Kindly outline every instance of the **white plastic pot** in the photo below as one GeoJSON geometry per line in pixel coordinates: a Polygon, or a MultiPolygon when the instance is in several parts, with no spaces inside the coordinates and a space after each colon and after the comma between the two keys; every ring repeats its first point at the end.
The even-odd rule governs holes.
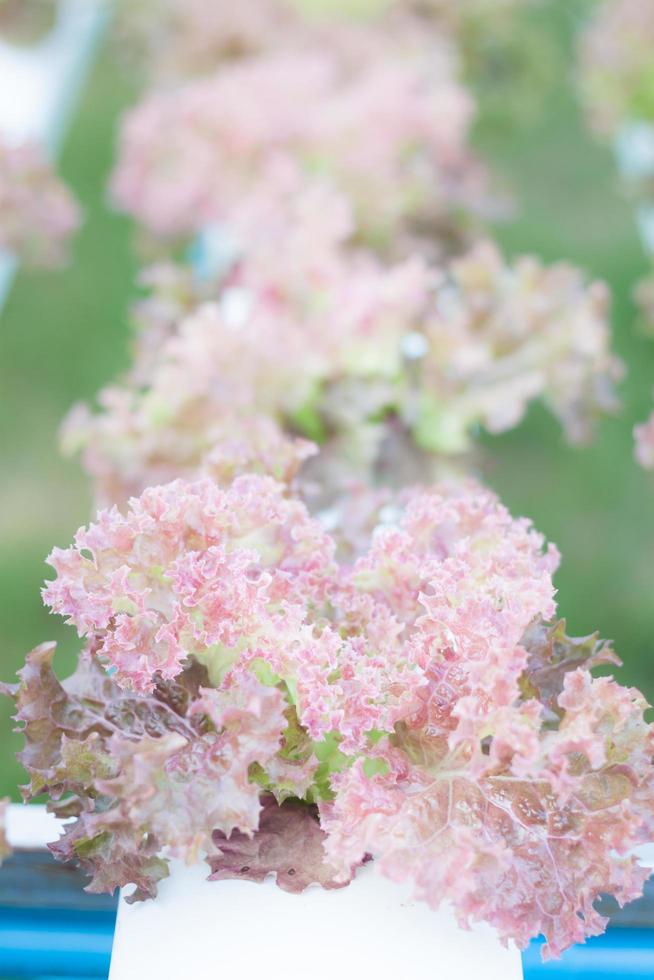
{"type": "Polygon", "coordinates": [[[408,980],[522,980],[521,954],[514,948],[504,948],[489,927],[482,926],[470,931],[459,929],[449,911],[433,912],[427,906],[407,900],[405,890],[378,875],[373,865],[365,867],[347,888],[330,892],[314,886],[300,895],[285,893],[270,879],[262,884],[239,880],[208,882],[206,865],[187,867],[176,863],[171,876],[162,883],[156,900],[130,905],[120,900],[109,980],[132,980],[136,977],[152,977],[161,980],[214,980],[261,977],[271,980],[294,977],[310,980],[408,980]]]}

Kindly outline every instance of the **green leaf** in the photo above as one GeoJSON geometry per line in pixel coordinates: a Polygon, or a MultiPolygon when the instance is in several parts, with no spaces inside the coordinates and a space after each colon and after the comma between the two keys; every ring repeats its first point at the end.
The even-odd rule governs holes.
{"type": "Polygon", "coordinates": [[[312,400],[291,414],[290,419],[293,426],[298,432],[312,441],[321,444],[326,440],[327,434],[325,425],[317,409],[312,400]]]}
{"type": "Polygon", "coordinates": [[[434,396],[426,392],[421,395],[418,418],[412,430],[417,444],[423,449],[430,452],[455,453],[463,453],[469,449],[469,439],[465,420],[451,411],[446,411],[443,405],[438,402],[434,396]]]}
{"type": "Polygon", "coordinates": [[[253,672],[260,683],[271,687],[275,687],[281,682],[281,678],[275,673],[267,662],[260,658],[256,658],[251,664],[253,672]]]}
{"type": "Polygon", "coordinates": [[[363,765],[364,773],[368,778],[372,778],[377,775],[386,775],[390,770],[389,764],[386,760],[379,758],[365,758],[363,765]]]}

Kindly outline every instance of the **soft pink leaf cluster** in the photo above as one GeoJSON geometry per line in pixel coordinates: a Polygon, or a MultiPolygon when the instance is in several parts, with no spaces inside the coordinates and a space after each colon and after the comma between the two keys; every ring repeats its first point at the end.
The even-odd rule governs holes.
{"type": "MultiPolygon", "coordinates": [[[[123,513],[102,511],[96,523],[78,533],[74,546],[51,556],[58,577],[45,588],[45,601],[88,638],[90,657],[111,665],[111,682],[139,692],[147,715],[158,702],[159,730],[135,743],[116,733],[104,741],[104,774],[93,741],[84,743],[94,766],[93,789],[114,802],[112,809],[80,817],[85,850],[107,851],[105,827],[140,840],[145,832],[189,859],[207,847],[207,827],[249,834],[258,824],[260,786],[287,797],[287,770],[297,765],[307,780],[303,792],[320,801],[327,861],[345,882],[369,853],[392,879],[413,881],[417,896],[435,906],[448,899],[463,924],[482,918],[522,945],[542,931],[553,954],[605,926],[592,903],[604,891],[625,902],[639,894],[646,874],[626,852],[654,831],[653,737],[640,695],[608,678],[592,680],[587,668],[597,661],[591,640],[568,641],[558,629],[549,642],[535,623],[555,614],[553,575],[559,556],[525,520],[514,520],[491,493],[475,485],[408,491],[397,502],[396,519],[377,528],[364,552],[345,564],[334,562],[335,543],[283,487],[266,477],[242,477],[222,490],[208,480],[149,489],[123,513]],[[161,716],[162,703],[179,705],[161,684],[189,684],[194,663],[206,669],[212,686],[196,689],[186,716],[161,716]],[[571,663],[565,660],[565,644],[577,643],[571,663]]],[[[78,789],[90,763],[64,743],[64,762],[47,778],[78,789]]],[[[37,686],[18,696],[28,726],[45,707],[37,686]]],[[[147,891],[150,851],[127,863],[147,891]]],[[[264,837],[247,851],[277,867],[264,837]]],[[[79,708],[71,713],[69,725],[81,725],[79,708]]],[[[96,716],[82,731],[98,732],[96,716]]],[[[87,713],[98,696],[84,695],[87,713]]],[[[307,860],[317,875],[314,846],[307,860]]],[[[229,851],[214,866],[229,864],[229,851]]]]}
{"type": "Polygon", "coordinates": [[[602,135],[614,136],[624,124],[641,119],[652,121],[654,110],[654,99],[652,93],[652,46],[654,42],[654,3],[650,0],[604,0],[598,7],[581,37],[580,50],[580,85],[590,120],[595,129],[602,135]]]}
{"type": "Polygon", "coordinates": [[[538,734],[541,707],[532,700],[515,709],[496,713],[487,726],[491,754],[470,764],[466,743],[443,738],[437,727],[408,724],[398,736],[396,745],[381,754],[387,771],[370,779],[360,761],[335,779],[336,801],[322,807],[328,857],[344,873],[363,853],[373,853],[382,871],[397,881],[413,880],[417,896],[436,908],[445,898],[452,903],[463,926],[482,918],[522,946],[538,931],[549,940],[543,955],[559,955],[567,946],[603,931],[607,921],[592,906],[600,893],[613,893],[622,905],[640,895],[649,872],[627,855],[630,848],[651,836],[653,827],[651,754],[653,733],[642,717],[646,705],[638,691],[619,687],[612,679],[591,680],[581,669],[567,675],[558,705],[566,711],[558,731],[538,734]]]}
{"type": "Polygon", "coordinates": [[[467,254],[451,263],[446,284],[438,295],[438,314],[428,325],[431,356],[426,356],[424,390],[438,392],[442,403],[443,440],[464,441],[471,427],[479,421],[491,432],[504,432],[521,421],[531,400],[540,397],[561,422],[571,442],[587,440],[594,416],[617,409],[615,386],[622,375],[622,365],[612,353],[609,320],[609,291],[603,282],[586,282],[580,270],[562,261],[549,266],[528,255],[507,264],[492,243],[480,243],[467,254]]]}
{"type": "Polygon", "coordinates": [[[535,616],[550,617],[554,611],[551,576],[559,557],[525,521],[514,521],[491,493],[473,485],[466,490],[408,492],[397,525],[378,528],[365,554],[340,569],[334,562],[335,543],[299,501],[285,497],[283,486],[266,477],[240,477],[223,490],[209,480],[188,484],[179,481],[145,491],[123,515],[116,509],[99,512],[98,522],[80,530],[71,549],[55,549],[49,560],[58,575],[44,590],[44,601],[90,639],[120,684],[145,692],[152,691],[157,673],[170,680],[181,673],[190,656],[207,666],[217,684],[264,659],[274,672],[294,683],[301,720],[316,740],[338,731],[346,750],[364,750],[368,731],[391,731],[398,720],[425,706],[426,684],[439,688],[442,723],[448,731],[464,724],[470,738],[491,719],[490,709],[511,706],[518,695],[517,681],[527,661],[519,640],[535,616]],[[437,650],[448,653],[436,674],[431,663],[437,650]],[[446,660],[456,661],[456,671],[449,673],[446,660]]]}
{"type": "Polygon", "coordinates": [[[53,171],[40,147],[33,143],[27,142],[15,145],[0,140],[0,248],[31,264],[49,266],[57,265],[65,259],[67,242],[80,224],[80,211],[70,192],[53,171]]]}
{"type": "MultiPolygon", "coordinates": [[[[290,482],[312,450],[293,436],[298,430],[324,443],[320,474],[326,487],[342,485],[349,478],[367,479],[383,453],[408,444],[411,453],[453,454],[468,450],[478,425],[499,433],[518,424],[532,401],[540,397],[561,421],[571,441],[586,438],[596,415],[616,407],[614,387],[622,369],[610,349],[607,289],[599,282],[588,284],[577,269],[562,263],[548,267],[530,257],[507,263],[492,244],[481,244],[443,269],[416,258],[388,266],[366,252],[346,251],[340,246],[349,226],[347,205],[325,187],[316,186],[294,201],[296,220],[285,239],[275,205],[266,213],[265,234],[210,289],[173,270],[160,270],[151,297],[139,306],[141,328],[133,375],[101,393],[99,414],[78,407],[66,423],[64,442],[70,451],[83,447],[86,469],[95,477],[98,500],[118,502],[152,484],[209,471],[223,481],[250,467],[290,482]]],[[[240,226],[247,241],[253,232],[244,210],[240,226]]],[[[392,457],[400,477],[405,467],[392,457]]]]}
{"type": "Polygon", "coordinates": [[[117,11],[117,33],[123,55],[126,49],[133,61],[156,84],[175,82],[209,73],[219,64],[267,51],[297,45],[311,37],[325,37],[333,27],[354,29],[357,21],[380,23],[388,33],[397,33],[418,22],[421,29],[448,35],[464,46],[470,36],[482,29],[489,30],[515,12],[526,0],[467,0],[462,5],[446,0],[315,0],[240,0],[239,4],[224,0],[114,0],[117,11]]]}
{"type": "Polygon", "coordinates": [[[230,221],[233,205],[253,193],[265,201],[273,193],[274,181],[268,176],[280,157],[296,164],[299,181],[318,173],[326,174],[352,200],[359,230],[375,239],[388,236],[400,220],[421,214],[442,217],[458,207],[475,204],[480,196],[479,167],[470,153],[469,134],[473,105],[458,81],[449,50],[430,37],[427,44],[415,30],[400,38],[374,26],[340,28],[333,26],[326,37],[307,38],[299,45],[226,64],[218,73],[150,95],[125,118],[112,186],[116,202],[158,236],[193,235],[211,221],[230,221]]]}
{"type": "Polygon", "coordinates": [[[207,665],[228,664],[244,649],[284,648],[298,623],[298,615],[308,601],[319,601],[326,587],[333,550],[331,541],[298,501],[283,496],[282,485],[267,477],[241,476],[225,491],[209,479],[190,484],[178,482],[148,489],[131,503],[126,517],[116,509],[99,512],[97,523],[79,530],[73,549],[55,549],[48,560],[58,575],[44,590],[45,603],[73,623],[81,636],[101,638],[101,653],[122,684],[144,692],[152,690],[156,672],[166,679],[177,677],[190,655],[207,665]]]}
{"type": "Polygon", "coordinates": [[[261,52],[284,43],[290,31],[297,29],[297,18],[287,0],[238,0],[237,4],[230,0],[117,0],[117,33],[123,54],[127,49],[133,62],[159,83],[183,79],[212,71],[222,61],[235,59],[261,52]]]}
{"type": "MultiPolygon", "coordinates": [[[[291,436],[304,426],[294,418],[308,408],[314,415],[322,413],[325,389],[352,375],[361,391],[352,409],[359,425],[383,403],[397,401],[402,365],[401,334],[418,322],[430,299],[429,272],[418,259],[386,268],[369,253],[346,253],[330,239],[348,224],[346,207],[316,188],[310,194],[311,206],[280,247],[263,245],[237,263],[218,292],[218,301],[193,307],[182,295],[155,294],[139,317],[148,319],[139,337],[139,353],[131,377],[101,393],[99,415],[80,407],[68,418],[63,439],[68,450],[84,447],[86,467],[95,476],[99,499],[120,502],[151,484],[208,471],[221,480],[250,467],[288,480],[311,451],[307,443],[291,436]],[[326,205],[325,233],[309,219],[326,205]]],[[[306,435],[317,434],[304,424],[306,435]]]]}
{"type": "Polygon", "coordinates": [[[209,849],[212,828],[229,836],[235,831],[251,835],[258,825],[260,812],[259,789],[249,778],[250,767],[256,763],[264,766],[277,754],[285,725],[283,696],[276,689],[264,687],[252,676],[238,687],[223,691],[210,688],[201,691],[193,706],[194,713],[206,713],[217,732],[192,741],[180,733],[171,732],[159,738],[145,736],[136,744],[117,735],[107,744],[116,773],[95,783],[101,793],[119,800],[119,818],[134,827],[146,827],[171,854],[192,863],[209,849]]]}

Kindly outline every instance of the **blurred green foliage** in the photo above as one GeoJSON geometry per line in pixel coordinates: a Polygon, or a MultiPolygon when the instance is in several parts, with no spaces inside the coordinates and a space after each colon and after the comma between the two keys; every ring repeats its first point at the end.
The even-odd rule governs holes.
{"type": "Polygon", "coordinates": [[[654,625],[652,553],[654,549],[654,479],[634,464],[632,428],[650,414],[654,381],[654,343],[639,333],[631,294],[634,284],[650,267],[639,242],[632,213],[621,192],[610,149],[597,144],[585,130],[575,96],[573,38],[586,0],[547,0],[531,14],[531,23],[556,47],[558,66],[537,108],[515,126],[482,113],[477,142],[514,191],[515,219],[496,228],[496,237],[510,255],[530,250],[548,261],[567,259],[583,267],[591,276],[606,279],[614,295],[614,345],[629,371],[621,390],[623,409],[618,418],[603,420],[590,447],[570,449],[562,442],[556,425],[544,410],[534,409],[524,425],[506,436],[485,440],[491,458],[485,475],[514,513],[526,514],[561,549],[563,560],[557,579],[560,612],[567,617],[570,631],[581,635],[596,629],[613,641],[625,664],[619,679],[642,687],[651,702],[654,698],[654,643],[649,631],[654,625]]]}
{"type": "MultiPolygon", "coordinates": [[[[652,574],[654,543],[654,480],[633,463],[632,426],[649,413],[654,375],[654,343],[638,335],[630,293],[633,283],[648,269],[630,209],[621,197],[610,151],[595,144],[585,130],[575,102],[571,40],[584,0],[544,0],[515,29],[536,31],[538,40],[531,51],[547,50],[548,64],[529,71],[528,59],[520,60],[519,85],[530,86],[527,112],[498,97],[491,66],[480,81],[482,110],[476,140],[515,195],[515,217],[497,227],[496,236],[509,254],[530,251],[548,260],[567,259],[608,281],[615,295],[614,318],[617,349],[630,371],[622,390],[624,412],[602,423],[591,447],[573,450],[564,444],[556,425],[544,411],[535,408],[520,429],[503,437],[483,439],[489,450],[485,475],[514,513],[525,514],[562,549],[563,563],[557,578],[561,614],[567,616],[570,630],[581,635],[596,629],[613,640],[625,663],[621,680],[639,685],[654,700],[652,574]]],[[[79,646],[74,631],[43,610],[38,592],[47,571],[42,560],[54,544],[65,545],[90,512],[88,489],[77,464],[58,457],[56,433],[62,416],[74,401],[89,398],[127,363],[127,309],[135,271],[128,223],[106,208],[105,187],[112,160],[116,117],[134,96],[113,51],[107,51],[96,67],[61,161],[63,173],[81,199],[86,212],[86,224],[75,245],[73,264],[62,274],[21,273],[0,320],[0,362],[2,473],[0,481],[0,676],[9,681],[31,647],[49,638],[60,642],[58,669],[65,675],[79,646]]],[[[0,793],[14,794],[22,772],[13,757],[21,739],[8,737],[10,704],[0,700],[0,793]]],[[[506,88],[508,68],[495,52],[499,83],[506,88]]]]}

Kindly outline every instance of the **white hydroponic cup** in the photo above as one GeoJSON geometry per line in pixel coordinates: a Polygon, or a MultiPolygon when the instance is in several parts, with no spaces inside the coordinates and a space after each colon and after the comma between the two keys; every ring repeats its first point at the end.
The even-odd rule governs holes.
{"type": "Polygon", "coordinates": [[[313,886],[300,895],[285,893],[270,879],[261,884],[237,880],[207,882],[208,867],[173,864],[172,875],[161,884],[157,900],[129,905],[120,898],[109,980],[132,980],[136,977],[152,977],[158,980],[216,980],[255,977],[316,980],[350,980],[373,977],[377,980],[522,980],[521,958],[517,949],[503,947],[490,927],[480,926],[468,931],[458,927],[450,911],[434,912],[424,905],[407,900],[406,890],[379,875],[373,865],[365,866],[348,887],[330,892],[313,886]]]}

